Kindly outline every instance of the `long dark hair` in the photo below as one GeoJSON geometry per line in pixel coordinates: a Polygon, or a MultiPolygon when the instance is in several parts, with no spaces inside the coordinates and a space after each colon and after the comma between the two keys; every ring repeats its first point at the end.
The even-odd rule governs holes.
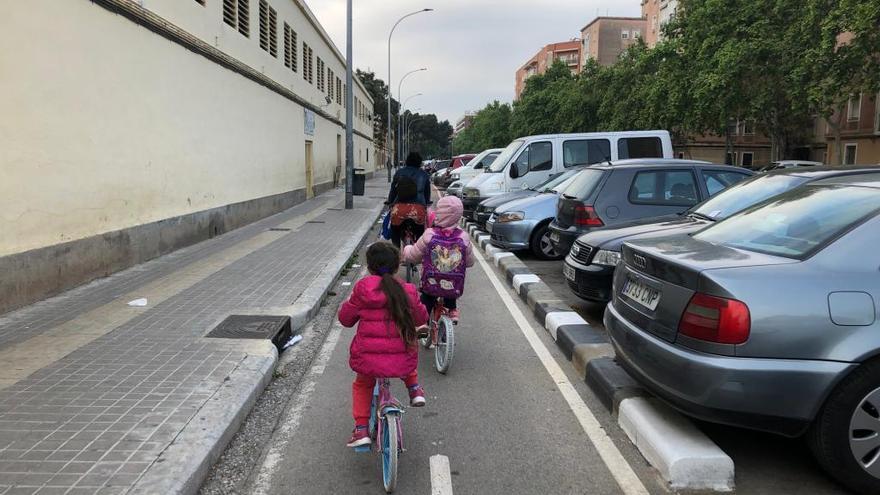
{"type": "Polygon", "coordinates": [[[398,270],[400,262],[400,252],[395,246],[386,242],[376,242],[369,247],[366,254],[368,271],[372,274],[382,277],[380,286],[388,301],[388,310],[391,318],[399,329],[401,337],[408,346],[416,345],[417,337],[414,320],[410,312],[409,298],[401,283],[395,279],[395,275],[398,270]]]}

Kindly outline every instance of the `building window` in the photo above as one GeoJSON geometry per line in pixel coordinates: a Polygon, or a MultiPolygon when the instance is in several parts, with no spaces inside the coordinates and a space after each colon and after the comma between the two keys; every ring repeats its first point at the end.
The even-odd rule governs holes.
{"type": "Polygon", "coordinates": [[[741,161],[740,165],[745,168],[751,168],[753,164],[753,152],[743,152],[741,155],[741,161]]]}
{"type": "Polygon", "coordinates": [[[843,165],[852,165],[856,164],[857,154],[857,144],[852,143],[852,144],[845,144],[844,161],[843,165]]]}
{"type": "Polygon", "coordinates": [[[341,79],[337,77],[336,80],[336,85],[337,103],[338,105],[342,105],[343,96],[342,91],[342,84],[341,79]]]}
{"type": "Polygon", "coordinates": [[[629,39],[629,31],[625,30],[622,30],[621,33],[621,38],[624,39],[629,39]]]}
{"type": "Polygon", "coordinates": [[[196,2],[203,6],[205,6],[205,0],[196,0],[196,2]]]}
{"type": "Polygon", "coordinates": [[[265,51],[269,52],[272,56],[277,58],[277,12],[269,6],[267,0],[260,0],[259,7],[260,46],[265,51]]]}
{"type": "Polygon", "coordinates": [[[240,33],[247,37],[249,36],[249,0],[223,0],[223,18],[225,23],[230,26],[237,29],[240,33]]]}
{"type": "Polygon", "coordinates": [[[860,117],[861,99],[861,94],[851,96],[848,102],[848,106],[847,113],[848,121],[858,121],[860,117]]]}
{"type": "Polygon", "coordinates": [[[322,92],[324,92],[324,64],[323,60],[319,57],[317,57],[316,65],[317,67],[317,89],[322,92]]]}
{"type": "Polygon", "coordinates": [[[347,94],[347,83],[346,83],[344,84],[343,85],[343,92],[345,96],[345,97],[343,100],[343,108],[347,108],[348,99],[347,94]]]}
{"type": "Polygon", "coordinates": [[[639,38],[641,37],[641,33],[640,30],[633,30],[632,32],[632,36],[635,40],[635,38],[639,38]]]}
{"type": "Polygon", "coordinates": [[[331,100],[335,99],[334,98],[334,80],[335,76],[333,71],[328,67],[327,74],[327,93],[331,100]]]}
{"type": "Polygon", "coordinates": [[[725,162],[726,165],[735,165],[737,162],[737,152],[732,152],[734,153],[726,153],[726,157],[725,162]]]}
{"type": "Polygon", "coordinates": [[[311,84],[314,84],[313,71],[313,52],[311,48],[306,44],[308,43],[303,42],[303,78],[311,84]]]}
{"type": "Polygon", "coordinates": [[[285,23],[284,28],[285,50],[285,66],[296,72],[298,68],[297,39],[297,33],[291,29],[289,25],[285,23]]]}

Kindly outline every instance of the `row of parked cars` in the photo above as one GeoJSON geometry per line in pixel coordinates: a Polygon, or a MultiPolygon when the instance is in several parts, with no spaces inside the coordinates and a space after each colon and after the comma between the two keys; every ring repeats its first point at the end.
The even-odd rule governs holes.
{"type": "Polygon", "coordinates": [[[877,306],[880,288],[880,168],[783,167],[757,175],[750,170],[705,162],[672,159],[668,135],[663,131],[540,136],[519,139],[503,150],[489,150],[476,156],[481,169],[460,168],[461,183],[450,182],[449,190],[463,198],[466,215],[489,231],[494,245],[513,250],[529,250],[542,259],[562,259],[561,268],[570,289],[583,298],[606,305],[604,323],[620,365],[661,399],[687,415],[704,420],[805,439],[820,464],[837,479],[858,493],[880,493],[880,326],[877,306]]]}

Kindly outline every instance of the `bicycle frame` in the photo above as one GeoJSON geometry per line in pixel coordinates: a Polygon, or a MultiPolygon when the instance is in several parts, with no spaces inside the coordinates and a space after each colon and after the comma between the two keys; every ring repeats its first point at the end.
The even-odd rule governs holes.
{"type": "MultiPolygon", "coordinates": [[[[387,378],[378,379],[374,389],[370,417],[369,429],[374,440],[373,445],[376,452],[381,453],[383,443],[382,442],[384,433],[380,419],[385,419],[389,420],[398,419],[405,411],[399,401],[395,398],[391,392],[391,381],[387,378]]],[[[403,450],[403,436],[402,429],[398,428],[398,442],[399,450],[403,450]]],[[[357,452],[368,452],[370,447],[359,447],[354,450],[357,452]]]]}

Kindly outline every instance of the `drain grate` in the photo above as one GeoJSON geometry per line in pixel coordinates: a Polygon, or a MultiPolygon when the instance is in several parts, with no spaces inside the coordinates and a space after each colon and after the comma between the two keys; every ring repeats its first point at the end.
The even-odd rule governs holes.
{"type": "Polygon", "coordinates": [[[343,209],[341,208],[329,208],[326,210],[331,211],[343,211],[343,209]]]}
{"type": "Polygon", "coordinates": [[[280,349],[292,336],[290,316],[254,315],[233,315],[228,317],[207,334],[207,338],[248,339],[262,339],[271,340],[276,347],[280,349]]]}
{"type": "Polygon", "coordinates": [[[288,232],[292,230],[293,229],[287,228],[270,228],[269,231],[278,232],[288,232]]]}
{"type": "Polygon", "coordinates": [[[314,220],[312,221],[308,221],[305,223],[310,224],[323,224],[327,223],[324,221],[314,220]]]}

